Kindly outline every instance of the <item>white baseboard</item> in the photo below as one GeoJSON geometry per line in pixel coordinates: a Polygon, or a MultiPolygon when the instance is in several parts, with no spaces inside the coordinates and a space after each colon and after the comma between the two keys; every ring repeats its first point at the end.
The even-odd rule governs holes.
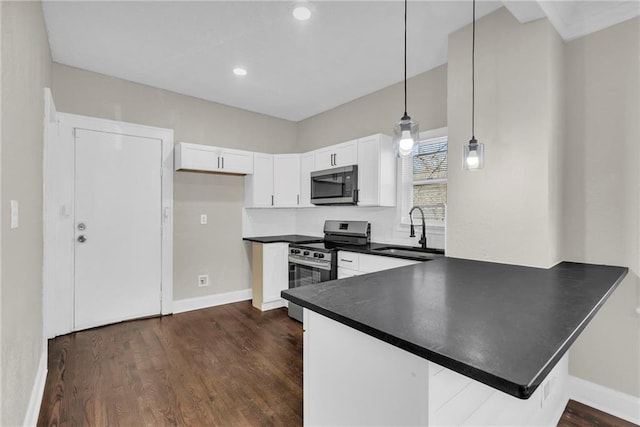
{"type": "Polygon", "coordinates": [[[242,290],[205,296],[178,300],[173,301],[173,313],[175,314],[195,310],[221,305],[248,300],[252,299],[252,288],[242,290]]]}
{"type": "Polygon", "coordinates": [[[276,300],[269,301],[261,303],[261,311],[266,311],[283,307],[287,307],[288,306],[288,302],[286,300],[282,299],[278,299],[276,300]]]}
{"type": "Polygon", "coordinates": [[[570,398],[574,400],[602,411],[636,424],[640,424],[640,398],[617,391],[570,375],[569,382],[570,398]]]}
{"type": "Polygon", "coordinates": [[[27,411],[24,419],[23,426],[29,427],[36,426],[40,411],[43,396],[47,377],[47,358],[48,353],[46,340],[41,354],[37,373],[34,382],[27,411]]]}

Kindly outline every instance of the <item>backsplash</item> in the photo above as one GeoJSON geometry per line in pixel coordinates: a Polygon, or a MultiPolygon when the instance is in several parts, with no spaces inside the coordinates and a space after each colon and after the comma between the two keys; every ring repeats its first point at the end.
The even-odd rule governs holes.
{"type": "MultiPolygon", "coordinates": [[[[409,238],[409,227],[401,228],[397,219],[397,211],[395,207],[366,207],[344,206],[320,206],[322,207],[295,209],[243,209],[243,236],[260,236],[294,234],[318,236],[323,236],[324,220],[363,220],[371,222],[371,240],[377,242],[413,246],[419,246],[418,242],[421,231],[420,226],[416,227],[416,238],[409,238]]],[[[445,239],[444,230],[439,227],[427,227],[427,242],[429,247],[443,249],[445,248],[445,239]]],[[[416,218],[417,225],[421,222],[416,218]]]]}

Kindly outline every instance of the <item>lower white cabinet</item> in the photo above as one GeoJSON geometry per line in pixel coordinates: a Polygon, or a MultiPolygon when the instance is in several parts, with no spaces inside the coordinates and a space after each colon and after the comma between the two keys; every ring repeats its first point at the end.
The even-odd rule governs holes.
{"type": "Polygon", "coordinates": [[[363,254],[345,251],[338,251],[338,279],[344,278],[405,266],[421,263],[419,261],[409,260],[391,257],[375,255],[363,254]]]}
{"type": "Polygon", "coordinates": [[[254,307],[263,311],[286,306],[288,302],[281,298],[280,292],[288,288],[288,243],[273,243],[265,244],[252,242],[252,264],[253,290],[252,303],[254,307]]]}

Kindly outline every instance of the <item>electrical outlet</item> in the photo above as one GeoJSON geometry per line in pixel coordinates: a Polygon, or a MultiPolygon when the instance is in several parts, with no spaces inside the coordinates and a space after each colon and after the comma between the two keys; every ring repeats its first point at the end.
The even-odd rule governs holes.
{"type": "Polygon", "coordinates": [[[204,287],[209,285],[209,276],[207,275],[199,275],[198,278],[198,286],[200,287],[204,287]]]}
{"type": "Polygon", "coordinates": [[[205,214],[201,214],[200,219],[200,224],[202,225],[206,225],[207,223],[207,215],[205,214]]]}

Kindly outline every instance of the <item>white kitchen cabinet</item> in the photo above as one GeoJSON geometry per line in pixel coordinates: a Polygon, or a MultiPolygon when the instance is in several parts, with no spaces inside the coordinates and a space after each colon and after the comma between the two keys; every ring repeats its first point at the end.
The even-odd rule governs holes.
{"type": "Polygon", "coordinates": [[[253,174],[253,159],[254,153],[246,151],[204,145],[181,142],[175,145],[174,165],[176,170],[182,170],[223,173],[236,174],[253,174]]]}
{"type": "Polygon", "coordinates": [[[298,207],[300,204],[300,175],[301,167],[299,154],[284,154],[273,156],[273,181],[274,207],[298,207]]]}
{"type": "Polygon", "coordinates": [[[315,152],[310,152],[300,155],[300,207],[314,207],[315,205],[311,204],[310,200],[311,192],[311,185],[310,174],[315,168],[315,152]]]}
{"type": "Polygon", "coordinates": [[[300,155],[294,154],[275,155],[260,153],[254,153],[254,173],[245,177],[245,207],[258,208],[285,207],[297,207],[300,199],[300,155]]]}
{"type": "Polygon", "coordinates": [[[412,260],[376,255],[363,254],[345,251],[338,251],[338,279],[350,277],[405,266],[417,264],[421,262],[412,260]]]}
{"type": "Polygon", "coordinates": [[[395,206],[397,197],[396,184],[396,169],[397,161],[394,155],[391,136],[378,134],[367,137],[358,139],[358,181],[359,195],[358,206],[395,206]]]}
{"type": "Polygon", "coordinates": [[[248,175],[245,179],[245,207],[263,208],[274,206],[274,166],[273,155],[261,153],[254,153],[254,171],[252,175],[248,175]]]}
{"type": "Polygon", "coordinates": [[[287,302],[281,298],[281,291],[288,289],[288,243],[273,243],[265,244],[253,242],[252,245],[252,274],[253,278],[252,301],[253,306],[263,311],[286,306],[287,302]]]}
{"type": "Polygon", "coordinates": [[[338,167],[357,164],[358,162],[358,139],[323,148],[315,151],[315,170],[323,170],[338,167]]]}

